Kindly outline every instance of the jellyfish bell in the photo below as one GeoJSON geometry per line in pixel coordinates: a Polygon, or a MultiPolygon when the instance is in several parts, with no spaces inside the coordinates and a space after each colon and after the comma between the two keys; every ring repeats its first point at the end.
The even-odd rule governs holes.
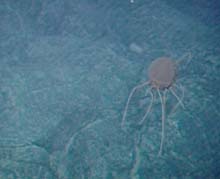
{"type": "Polygon", "coordinates": [[[152,87],[153,88],[160,89],[162,90],[170,87],[174,83],[176,75],[176,66],[175,62],[171,59],[167,57],[162,57],[155,59],[150,65],[150,66],[148,69],[148,76],[150,83],[150,84],[152,87]]]}

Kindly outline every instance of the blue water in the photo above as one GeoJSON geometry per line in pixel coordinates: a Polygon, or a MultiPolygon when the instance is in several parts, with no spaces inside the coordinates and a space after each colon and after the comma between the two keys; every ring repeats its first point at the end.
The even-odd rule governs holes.
{"type": "MultiPolygon", "coordinates": [[[[134,0],[134,4],[127,0],[120,1],[84,0],[25,0],[21,1],[11,0],[1,0],[0,5],[0,179],[157,179],[211,179],[220,178],[220,92],[220,2],[216,0],[181,0],[134,0]],[[158,156],[161,134],[161,104],[157,96],[149,116],[142,126],[137,125],[143,116],[150,102],[150,98],[144,95],[145,89],[138,90],[133,97],[128,110],[125,129],[121,128],[122,115],[129,93],[134,86],[148,80],[147,70],[152,60],[162,56],[167,56],[177,61],[182,59],[177,68],[177,78],[175,84],[183,86],[185,94],[183,100],[185,108],[179,107],[173,112],[168,115],[176,101],[175,97],[168,91],[166,110],[167,114],[165,124],[165,139],[162,155],[158,156]]],[[[181,92],[177,91],[177,95],[181,96],[181,92]]]]}

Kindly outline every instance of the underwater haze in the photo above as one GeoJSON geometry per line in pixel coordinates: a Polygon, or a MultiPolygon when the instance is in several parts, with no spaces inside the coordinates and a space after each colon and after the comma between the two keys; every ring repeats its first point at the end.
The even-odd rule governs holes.
{"type": "MultiPolygon", "coordinates": [[[[215,179],[220,178],[220,37],[220,1],[212,0],[86,0],[0,0],[0,179],[215,179]],[[162,155],[158,156],[161,137],[161,104],[157,95],[149,115],[143,125],[138,125],[150,103],[150,97],[145,96],[145,88],[136,91],[129,105],[124,129],[121,127],[122,117],[129,94],[133,87],[148,80],[148,68],[152,61],[164,56],[177,61],[176,82],[184,88],[184,96],[181,100],[186,108],[179,107],[173,112],[172,108],[176,103],[176,99],[169,93],[167,97],[165,128],[165,135],[162,155]]],[[[176,95],[181,96],[179,91],[176,95]]]]}

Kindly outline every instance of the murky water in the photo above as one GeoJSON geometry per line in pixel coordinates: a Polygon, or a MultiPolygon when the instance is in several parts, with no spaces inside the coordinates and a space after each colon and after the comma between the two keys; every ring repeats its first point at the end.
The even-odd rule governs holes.
{"type": "MultiPolygon", "coordinates": [[[[38,1],[30,0],[17,1],[13,0],[3,0],[0,4],[0,143],[0,179],[7,179],[44,179],[119,179],[204,178],[219,178],[220,138],[219,92],[220,88],[220,3],[214,0],[210,1],[203,0],[198,3],[193,1],[149,0],[120,1],[82,0],[42,0],[38,1]],[[122,115],[129,93],[134,86],[148,80],[147,75],[147,70],[152,60],[162,56],[167,56],[177,61],[183,59],[177,70],[177,84],[183,86],[185,92],[183,100],[186,109],[179,107],[169,115],[177,100],[168,92],[166,106],[167,114],[165,125],[165,140],[162,156],[158,157],[161,133],[161,104],[157,96],[151,112],[145,123],[141,126],[137,125],[143,116],[151,99],[145,95],[145,89],[139,90],[135,93],[129,106],[125,131],[121,127],[122,115]]],[[[181,92],[176,93],[181,96],[181,92]]]]}

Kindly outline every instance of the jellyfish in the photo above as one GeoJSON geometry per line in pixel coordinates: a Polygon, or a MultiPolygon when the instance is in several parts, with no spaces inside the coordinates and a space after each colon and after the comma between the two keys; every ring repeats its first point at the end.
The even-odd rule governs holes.
{"type": "Polygon", "coordinates": [[[161,121],[162,123],[160,147],[158,153],[159,157],[162,153],[164,140],[165,127],[166,109],[166,98],[167,92],[169,92],[177,99],[177,103],[175,106],[175,108],[180,105],[184,108],[184,106],[181,98],[176,94],[175,89],[175,88],[179,88],[180,89],[182,93],[182,98],[184,95],[184,89],[181,85],[177,85],[176,83],[177,71],[177,66],[178,64],[181,60],[177,62],[168,57],[160,57],[156,59],[150,64],[150,65],[148,69],[148,81],[145,82],[134,87],[130,93],[128,97],[128,98],[124,111],[121,124],[122,128],[124,127],[125,122],[129,104],[133,95],[137,89],[142,89],[140,88],[148,87],[146,93],[146,95],[150,94],[151,98],[150,103],[143,117],[139,123],[140,124],[142,124],[145,120],[151,111],[156,96],[158,96],[160,100],[161,106],[161,121]],[[157,92],[153,94],[153,90],[157,92]]]}

